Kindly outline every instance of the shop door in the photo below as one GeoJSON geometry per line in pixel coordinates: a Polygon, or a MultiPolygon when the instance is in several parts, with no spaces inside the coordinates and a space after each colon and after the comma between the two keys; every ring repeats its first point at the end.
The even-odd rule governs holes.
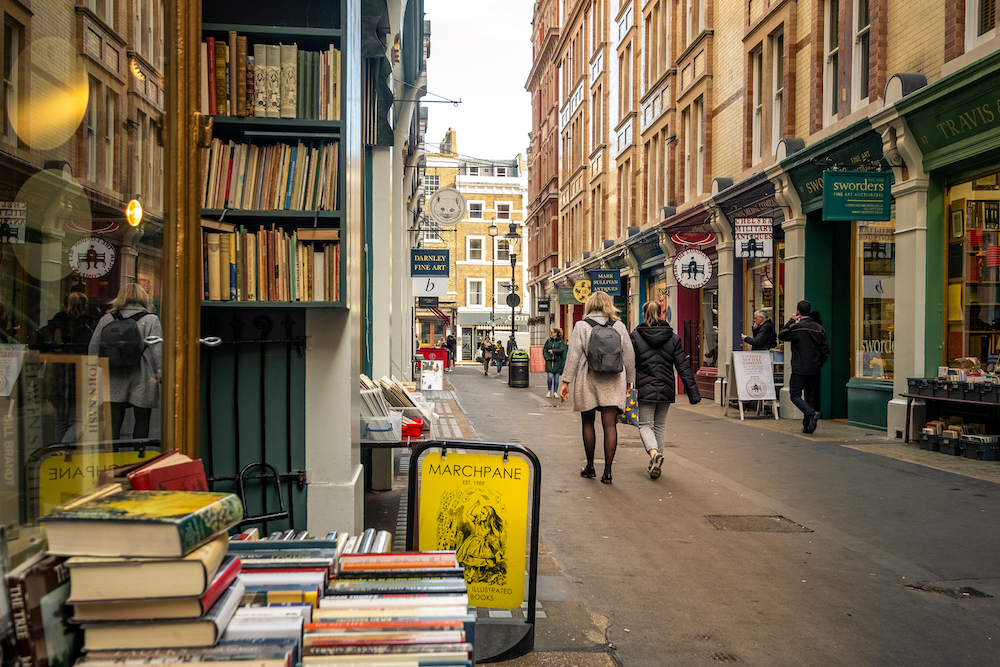
{"type": "Polygon", "coordinates": [[[462,332],[462,361],[472,361],[474,352],[477,346],[473,346],[473,329],[469,328],[465,328],[462,332]]]}

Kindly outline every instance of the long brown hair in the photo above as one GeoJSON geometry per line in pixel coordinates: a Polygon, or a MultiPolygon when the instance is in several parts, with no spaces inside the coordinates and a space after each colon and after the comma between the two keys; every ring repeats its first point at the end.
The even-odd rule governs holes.
{"type": "Polygon", "coordinates": [[[139,283],[125,283],[121,288],[115,299],[111,302],[109,310],[112,314],[120,311],[128,305],[132,304],[140,306],[146,310],[150,310],[150,297],[144,288],[139,283]]]}
{"type": "Polygon", "coordinates": [[[661,311],[660,303],[653,301],[649,301],[643,307],[643,315],[646,326],[655,326],[660,319],[661,311]]]}
{"type": "Polygon", "coordinates": [[[613,322],[618,320],[617,313],[618,312],[610,296],[606,293],[602,291],[594,291],[588,298],[584,306],[584,317],[595,311],[603,312],[607,317],[609,322],[613,322]]]}

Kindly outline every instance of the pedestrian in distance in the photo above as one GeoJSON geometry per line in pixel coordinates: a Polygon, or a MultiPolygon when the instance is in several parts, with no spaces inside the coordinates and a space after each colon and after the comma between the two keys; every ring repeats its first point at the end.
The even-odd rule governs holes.
{"type": "Polygon", "coordinates": [[[494,347],[488,335],[487,335],[480,344],[479,351],[480,355],[480,359],[483,365],[484,376],[488,375],[488,370],[493,358],[494,347]]]}
{"type": "Polygon", "coordinates": [[[809,301],[803,300],[798,303],[796,312],[778,333],[778,339],[790,343],[792,355],[792,371],[790,376],[789,387],[792,403],[804,414],[802,432],[811,434],[815,432],[821,415],[817,408],[816,401],[820,370],[830,355],[830,350],[825,329],[811,317],[811,305],[809,301]]]}
{"type": "Polygon", "coordinates": [[[680,376],[691,405],[700,403],[701,398],[690,363],[679,336],[666,321],[661,320],[661,308],[659,302],[647,302],[643,308],[644,321],[632,332],[631,337],[635,352],[635,384],[638,394],[639,433],[650,460],[647,469],[650,479],[657,479],[660,475],[663,462],[662,450],[666,431],[666,420],[669,408],[676,398],[676,375],[680,376]]]}
{"type": "Polygon", "coordinates": [[[109,357],[110,393],[112,428],[112,438],[119,441],[126,410],[131,408],[135,422],[132,438],[148,438],[152,410],[160,405],[160,386],[162,363],[162,345],[142,343],[134,349],[134,357],[126,346],[124,336],[116,336],[117,340],[113,340],[112,332],[121,330],[121,323],[130,320],[134,322],[138,330],[137,335],[142,341],[150,337],[163,337],[160,319],[150,311],[150,297],[144,288],[137,283],[126,283],[110,305],[109,311],[101,317],[89,345],[89,354],[109,357]],[[115,360],[116,356],[123,359],[133,358],[135,362],[122,365],[115,360]],[[114,345],[119,345],[119,354],[115,355],[114,345]]]}
{"type": "Polygon", "coordinates": [[[550,332],[550,336],[543,347],[543,357],[545,361],[545,369],[547,376],[547,398],[552,398],[558,395],[560,388],[560,378],[566,363],[566,355],[568,347],[563,338],[561,328],[553,327],[550,332]]]}
{"type": "Polygon", "coordinates": [[[497,341],[494,350],[494,358],[497,370],[498,377],[501,373],[503,365],[506,363],[507,357],[507,353],[506,349],[501,341],[497,341]]]}
{"type": "Polygon", "coordinates": [[[753,317],[752,335],[748,337],[745,333],[741,333],[741,337],[744,344],[751,346],[751,350],[758,351],[764,351],[769,350],[777,346],[777,339],[773,322],[767,316],[763,310],[754,310],[753,317]]]}
{"type": "Polygon", "coordinates": [[[604,467],[601,483],[612,484],[612,466],[617,446],[617,421],[619,413],[624,412],[628,393],[635,379],[635,362],[633,346],[626,326],[617,316],[617,311],[610,296],[600,291],[594,291],[584,305],[584,319],[576,324],[572,333],[560,391],[561,400],[565,401],[572,390],[574,411],[581,413],[582,433],[587,464],[579,473],[585,478],[595,478],[594,459],[596,442],[595,419],[600,411],[604,438],[604,467]]]}
{"type": "Polygon", "coordinates": [[[446,366],[446,370],[450,372],[453,370],[455,364],[457,347],[457,339],[450,331],[446,339],[446,347],[448,351],[448,358],[446,366]]]}

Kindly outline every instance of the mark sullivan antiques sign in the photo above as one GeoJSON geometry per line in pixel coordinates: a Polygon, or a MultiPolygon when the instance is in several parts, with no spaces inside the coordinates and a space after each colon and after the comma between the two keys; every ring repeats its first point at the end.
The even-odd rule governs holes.
{"type": "Polygon", "coordinates": [[[597,291],[602,291],[611,296],[615,296],[620,295],[621,291],[620,286],[620,269],[602,269],[590,271],[591,284],[590,288],[592,292],[597,291]]]}
{"type": "Polygon", "coordinates": [[[824,171],[823,176],[823,219],[827,221],[852,221],[857,220],[886,221],[891,219],[891,192],[892,176],[891,172],[845,171],[824,171]]]}
{"type": "Polygon", "coordinates": [[[430,452],[422,459],[421,474],[418,549],[423,550],[456,550],[459,563],[465,568],[465,578],[468,585],[470,606],[510,609],[519,607],[524,600],[529,482],[529,467],[526,461],[515,456],[509,457],[473,454],[430,452]]]}
{"type": "Polygon", "coordinates": [[[773,218],[735,218],[734,223],[734,236],[736,247],[736,258],[773,258],[773,218]]]}

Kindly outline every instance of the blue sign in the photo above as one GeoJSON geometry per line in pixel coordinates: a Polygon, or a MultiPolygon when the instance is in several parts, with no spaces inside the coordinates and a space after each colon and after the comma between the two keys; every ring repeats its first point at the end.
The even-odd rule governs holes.
{"type": "Polygon", "coordinates": [[[411,276],[415,277],[426,276],[449,276],[449,250],[445,249],[438,250],[418,249],[411,249],[411,276]]]}
{"type": "Polygon", "coordinates": [[[620,279],[620,269],[602,269],[590,271],[591,287],[591,292],[600,291],[604,292],[610,296],[617,296],[621,294],[620,279]]]}

